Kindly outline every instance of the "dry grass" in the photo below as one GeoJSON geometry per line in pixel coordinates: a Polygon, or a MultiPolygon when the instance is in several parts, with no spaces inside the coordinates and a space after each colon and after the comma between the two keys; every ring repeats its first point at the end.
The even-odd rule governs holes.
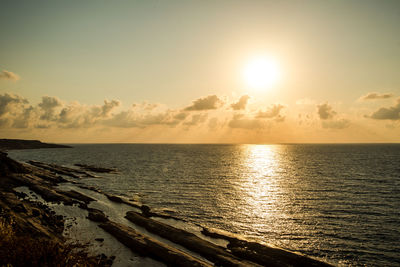
{"type": "Polygon", "coordinates": [[[13,221],[9,219],[0,218],[0,266],[11,266],[15,267],[22,266],[60,267],[85,266],[104,266],[104,260],[98,259],[94,257],[88,257],[84,250],[83,246],[71,244],[67,245],[58,243],[44,238],[33,238],[27,233],[22,235],[18,234],[14,231],[13,221]]]}

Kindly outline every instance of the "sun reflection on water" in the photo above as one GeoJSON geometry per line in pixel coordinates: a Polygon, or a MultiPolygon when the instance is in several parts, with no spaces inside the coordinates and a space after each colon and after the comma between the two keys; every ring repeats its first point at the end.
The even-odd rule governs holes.
{"type": "Polygon", "coordinates": [[[268,219],[271,212],[276,212],[275,206],[279,196],[276,191],[279,191],[279,182],[276,178],[276,174],[279,164],[277,149],[277,146],[265,145],[251,145],[246,146],[243,161],[244,166],[247,170],[247,173],[241,182],[242,197],[246,204],[248,211],[247,211],[252,218],[259,223],[261,223],[260,219],[268,219]]]}

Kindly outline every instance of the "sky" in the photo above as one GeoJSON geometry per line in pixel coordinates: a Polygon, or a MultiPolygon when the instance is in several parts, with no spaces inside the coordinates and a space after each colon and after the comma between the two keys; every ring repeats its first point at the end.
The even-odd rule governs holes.
{"type": "Polygon", "coordinates": [[[76,143],[339,143],[400,142],[400,1],[338,0],[310,1],[116,1],[15,1],[1,0],[0,5],[0,115],[0,138],[38,139],[49,142],[76,143]]]}

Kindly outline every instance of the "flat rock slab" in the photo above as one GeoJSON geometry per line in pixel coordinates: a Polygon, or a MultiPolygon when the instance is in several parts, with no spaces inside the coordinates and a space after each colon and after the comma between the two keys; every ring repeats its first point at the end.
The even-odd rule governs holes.
{"type": "Polygon", "coordinates": [[[245,240],[234,234],[217,229],[212,229],[203,227],[202,234],[210,237],[222,239],[229,241],[228,247],[235,256],[255,262],[264,266],[278,267],[285,266],[313,266],[315,267],[320,266],[322,267],[331,265],[314,259],[285,250],[281,248],[277,248],[261,244],[256,242],[252,242],[245,240]]]}
{"type": "Polygon", "coordinates": [[[175,243],[183,246],[190,250],[199,254],[219,266],[256,266],[258,264],[239,259],[228,252],[223,248],[205,240],[200,238],[194,234],[148,218],[136,212],[131,211],[127,213],[126,218],[136,224],[143,227],[150,232],[158,235],[175,243]]]}
{"type": "Polygon", "coordinates": [[[199,259],[195,258],[188,254],[179,250],[169,246],[149,237],[143,235],[137,232],[133,229],[124,225],[109,221],[108,221],[98,225],[112,235],[122,243],[128,247],[134,252],[143,256],[147,256],[161,261],[165,263],[169,266],[179,266],[183,267],[196,266],[202,267],[213,266],[208,263],[199,259]]]}
{"type": "Polygon", "coordinates": [[[95,166],[91,165],[81,164],[76,163],[74,165],[84,169],[88,171],[90,171],[100,173],[114,173],[118,171],[114,168],[108,168],[95,166]]]}

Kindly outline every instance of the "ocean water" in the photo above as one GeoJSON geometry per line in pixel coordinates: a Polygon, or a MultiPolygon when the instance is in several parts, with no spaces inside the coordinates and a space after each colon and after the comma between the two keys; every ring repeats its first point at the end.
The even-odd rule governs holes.
{"type": "Polygon", "coordinates": [[[35,160],[69,166],[79,163],[118,168],[119,174],[100,174],[100,178],[81,178],[82,183],[95,186],[110,193],[134,198],[153,208],[164,209],[193,223],[226,230],[259,241],[274,245],[330,262],[336,265],[351,266],[400,266],[400,145],[391,144],[355,145],[181,145],[159,144],[95,144],[91,145],[73,145],[73,149],[49,149],[9,151],[10,157],[22,161],[35,160]]]}

